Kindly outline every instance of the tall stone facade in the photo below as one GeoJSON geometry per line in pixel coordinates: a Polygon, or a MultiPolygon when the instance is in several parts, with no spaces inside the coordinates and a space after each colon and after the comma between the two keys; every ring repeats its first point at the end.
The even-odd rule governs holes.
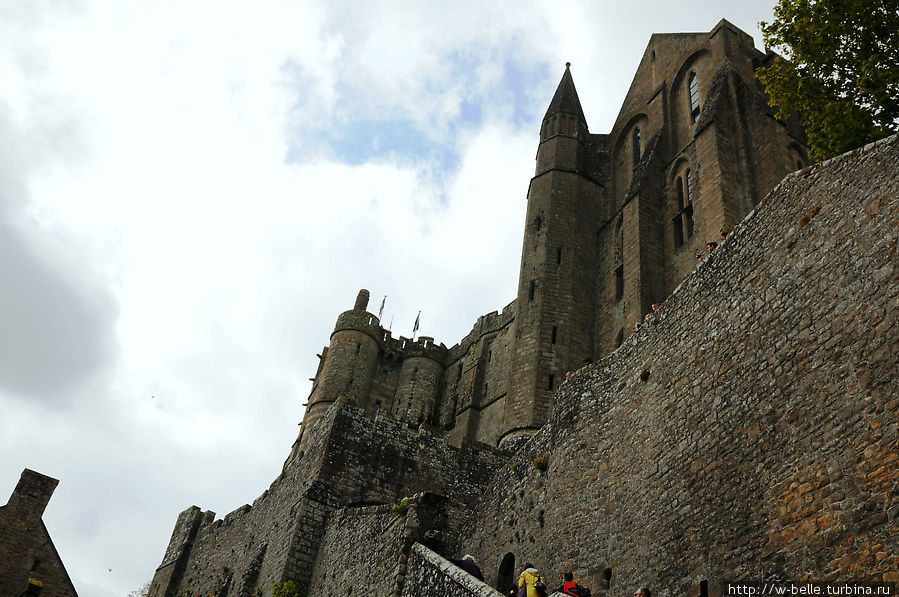
{"type": "Polygon", "coordinates": [[[492,313],[477,321],[470,335],[450,349],[428,337],[394,339],[367,310],[368,292],[362,290],[353,309],[339,316],[329,347],[324,349],[294,456],[303,451],[303,436],[334,401],[348,401],[374,416],[382,411],[413,426],[425,424],[447,429],[456,444],[476,441],[513,449],[546,421],[558,383],[587,359],[596,360],[616,349],[656,303],[661,303],[691,270],[710,242],[719,242],[722,231],[730,231],[788,173],[809,165],[803,135],[795,123],[775,120],[753,70],[771,58],[755,49],[751,37],[724,20],[709,33],[653,34],[611,133],[591,134],[568,64],[540,127],[535,174],[529,188],[517,298],[500,314],[492,313]]]}
{"type": "Polygon", "coordinates": [[[635,586],[650,585],[656,595],[719,595],[727,580],[895,580],[899,559],[899,391],[896,313],[899,306],[899,142],[894,138],[809,169],[800,131],[772,117],[752,70],[769,58],[754,49],[749,36],[723,21],[709,33],[653,35],[611,134],[590,134],[568,65],[540,128],[536,172],[529,189],[518,295],[503,311],[480,317],[467,337],[450,349],[428,337],[394,339],[368,310],[368,291],[361,290],[352,309],[340,315],[317,372],[303,424],[281,475],[259,499],[219,520],[195,507],[182,512],[150,592],[155,596],[268,594],[272,582],[294,579],[308,596],[491,594],[491,589],[459,580],[441,555],[475,554],[491,586],[506,591],[526,559],[539,566],[551,580],[568,568],[600,595],[632,595],[635,586]],[[411,497],[407,513],[394,508],[404,496],[411,497]],[[655,302],[662,307],[638,329],[655,302]],[[533,465],[536,456],[548,463],[548,471],[533,465]],[[710,240],[722,246],[706,255],[710,240]]]}

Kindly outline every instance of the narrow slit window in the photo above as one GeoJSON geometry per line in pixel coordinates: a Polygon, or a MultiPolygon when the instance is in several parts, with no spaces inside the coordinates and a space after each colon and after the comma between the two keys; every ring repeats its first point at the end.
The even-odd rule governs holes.
{"type": "Polygon", "coordinates": [[[535,227],[536,231],[540,231],[542,227],[542,217],[538,215],[535,221],[535,227]]]}
{"type": "Polygon", "coordinates": [[[548,390],[552,390],[554,386],[554,376],[553,374],[549,374],[548,379],[548,383],[547,388],[548,390]]]}
{"type": "Polygon", "coordinates": [[[557,326],[553,326],[551,332],[551,344],[556,344],[557,336],[557,326]]]}
{"type": "Polygon", "coordinates": [[[672,228],[673,232],[674,244],[675,248],[681,247],[684,243],[683,225],[682,220],[682,215],[678,214],[672,221],[672,228]]]}
{"type": "Polygon", "coordinates": [[[641,154],[641,133],[639,128],[634,128],[632,135],[633,167],[636,168],[639,162],[641,154]]]}
{"type": "Polygon", "coordinates": [[[691,170],[687,169],[685,174],[686,182],[686,196],[687,202],[684,208],[685,221],[687,236],[688,238],[693,236],[694,232],[693,205],[693,180],[691,170]]]}
{"type": "Polygon", "coordinates": [[[675,249],[684,245],[686,239],[690,238],[694,235],[695,227],[693,212],[693,177],[690,169],[686,169],[683,177],[678,177],[676,181],[677,209],[676,214],[672,220],[672,229],[675,249]]]}
{"type": "Polygon", "coordinates": [[[357,342],[355,352],[356,355],[359,355],[360,353],[361,348],[361,344],[357,342]]]}
{"type": "Polygon", "coordinates": [[[529,301],[533,301],[535,294],[535,280],[531,280],[529,286],[529,291],[528,298],[529,296],[529,301]]]}
{"type": "Polygon", "coordinates": [[[557,264],[561,264],[562,256],[562,248],[558,248],[556,254],[556,262],[557,264]]]}
{"type": "Polygon", "coordinates": [[[624,290],[624,284],[623,265],[616,268],[616,279],[615,294],[616,300],[620,300],[623,296],[624,290]]]}
{"type": "Polygon", "coordinates": [[[690,113],[692,121],[695,122],[698,118],[700,111],[700,103],[697,78],[695,72],[691,72],[689,76],[688,83],[690,103],[690,113]]]}

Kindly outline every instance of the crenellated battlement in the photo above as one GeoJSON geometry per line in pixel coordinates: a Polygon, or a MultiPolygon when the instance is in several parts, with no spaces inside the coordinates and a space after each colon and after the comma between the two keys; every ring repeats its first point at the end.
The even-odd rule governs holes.
{"type": "Polygon", "coordinates": [[[373,314],[363,311],[356,311],[350,310],[339,315],[333,332],[331,338],[339,332],[347,330],[353,330],[362,332],[367,334],[377,341],[383,341],[387,333],[380,325],[379,319],[373,314]]]}

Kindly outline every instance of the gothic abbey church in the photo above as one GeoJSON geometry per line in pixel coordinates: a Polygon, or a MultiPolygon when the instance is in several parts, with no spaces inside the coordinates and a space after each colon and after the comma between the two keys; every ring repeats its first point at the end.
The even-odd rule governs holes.
{"type": "Polygon", "coordinates": [[[408,424],[429,424],[447,430],[455,444],[477,441],[507,449],[546,422],[554,391],[568,372],[610,353],[630,334],[654,303],[662,303],[706,252],[707,242],[719,242],[721,231],[730,231],[788,173],[809,164],[803,134],[799,128],[775,119],[753,71],[769,58],[755,49],[750,36],[723,20],[711,33],[653,34],[611,134],[591,134],[568,65],[542,121],[534,176],[530,182],[517,298],[501,313],[483,316],[464,340],[448,349],[425,336],[416,342],[393,338],[366,309],[368,294],[363,290],[353,309],[340,316],[316,377],[297,450],[303,451],[303,437],[335,400],[345,400],[373,416],[382,411],[408,424]]]}
{"type": "Polygon", "coordinates": [[[368,309],[369,292],[360,290],[352,309],[339,315],[329,345],[323,350],[300,432],[277,479],[254,501],[220,518],[193,505],[180,514],[151,586],[150,597],[272,595],[274,584],[292,580],[306,597],[361,595],[380,597],[497,597],[507,595],[525,561],[538,566],[551,587],[565,570],[599,596],[628,597],[644,585],[659,597],[724,595],[733,580],[899,581],[899,264],[899,144],[895,136],[820,164],[810,164],[802,132],[795,122],[777,120],[753,71],[773,57],[755,49],[750,36],[724,20],[707,33],[653,34],[610,133],[591,134],[568,64],[540,126],[534,177],[530,181],[517,296],[502,311],[480,316],[468,335],[450,348],[432,338],[394,338],[368,309]],[[483,584],[444,559],[473,553],[485,574],[483,584]]]}

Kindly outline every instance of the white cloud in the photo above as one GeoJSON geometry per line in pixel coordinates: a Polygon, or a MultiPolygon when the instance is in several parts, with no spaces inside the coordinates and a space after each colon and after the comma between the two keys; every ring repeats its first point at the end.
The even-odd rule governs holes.
{"type": "MultiPolygon", "coordinates": [[[[640,23],[597,3],[459,3],[435,6],[397,0],[380,4],[296,2],[105,2],[57,3],[18,0],[0,6],[0,223],[8,267],[26,271],[16,296],[33,317],[14,320],[0,308],[0,329],[20,330],[0,338],[0,374],[24,341],[42,339],[26,365],[57,384],[58,393],[38,384],[0,387],[0,492],[10,493],[25,466],[61,479],[44,519],[81,595],[122,595],[147,581],[159,563],[178,512],[194,503],[224,514],[259,495],[277,474],[295,436],[320,351],[339,312],[350,308],[359,287],[371,289],[373,309],[389,294],[384,316],[396,336],[410,334],[415,315],[422,310],[421,333],[451,345],[467,334],[478,315],[501,308],[514,298],[528,180],[533,172],[538,123],[568,59],[593,132],[607,132],[651,30],[708,30],[721,16],[717,3],[699,23],[690,11],[644,3],[640,23]],[[415,153],[374,155],[354,164],[340,162],[321,138],[359,120],[407,120],[451,161],[415,153]],[[47,333],[45,314],[81,313],[71,334],[47,333]],[[510,63],[522,65],[519,95],[504,92],[510,63]],[[86,354],[94,354],[81,378],[63,373],[86,354]],[[463,102],[474,103],[484,118],[464,120],[463,102]],[[518,104],[535,107],[522,124],[518,104]]],[[[744,29],[767,14],[767,6],[729,4],[751,20],[732,19],[744,29]]]]}

